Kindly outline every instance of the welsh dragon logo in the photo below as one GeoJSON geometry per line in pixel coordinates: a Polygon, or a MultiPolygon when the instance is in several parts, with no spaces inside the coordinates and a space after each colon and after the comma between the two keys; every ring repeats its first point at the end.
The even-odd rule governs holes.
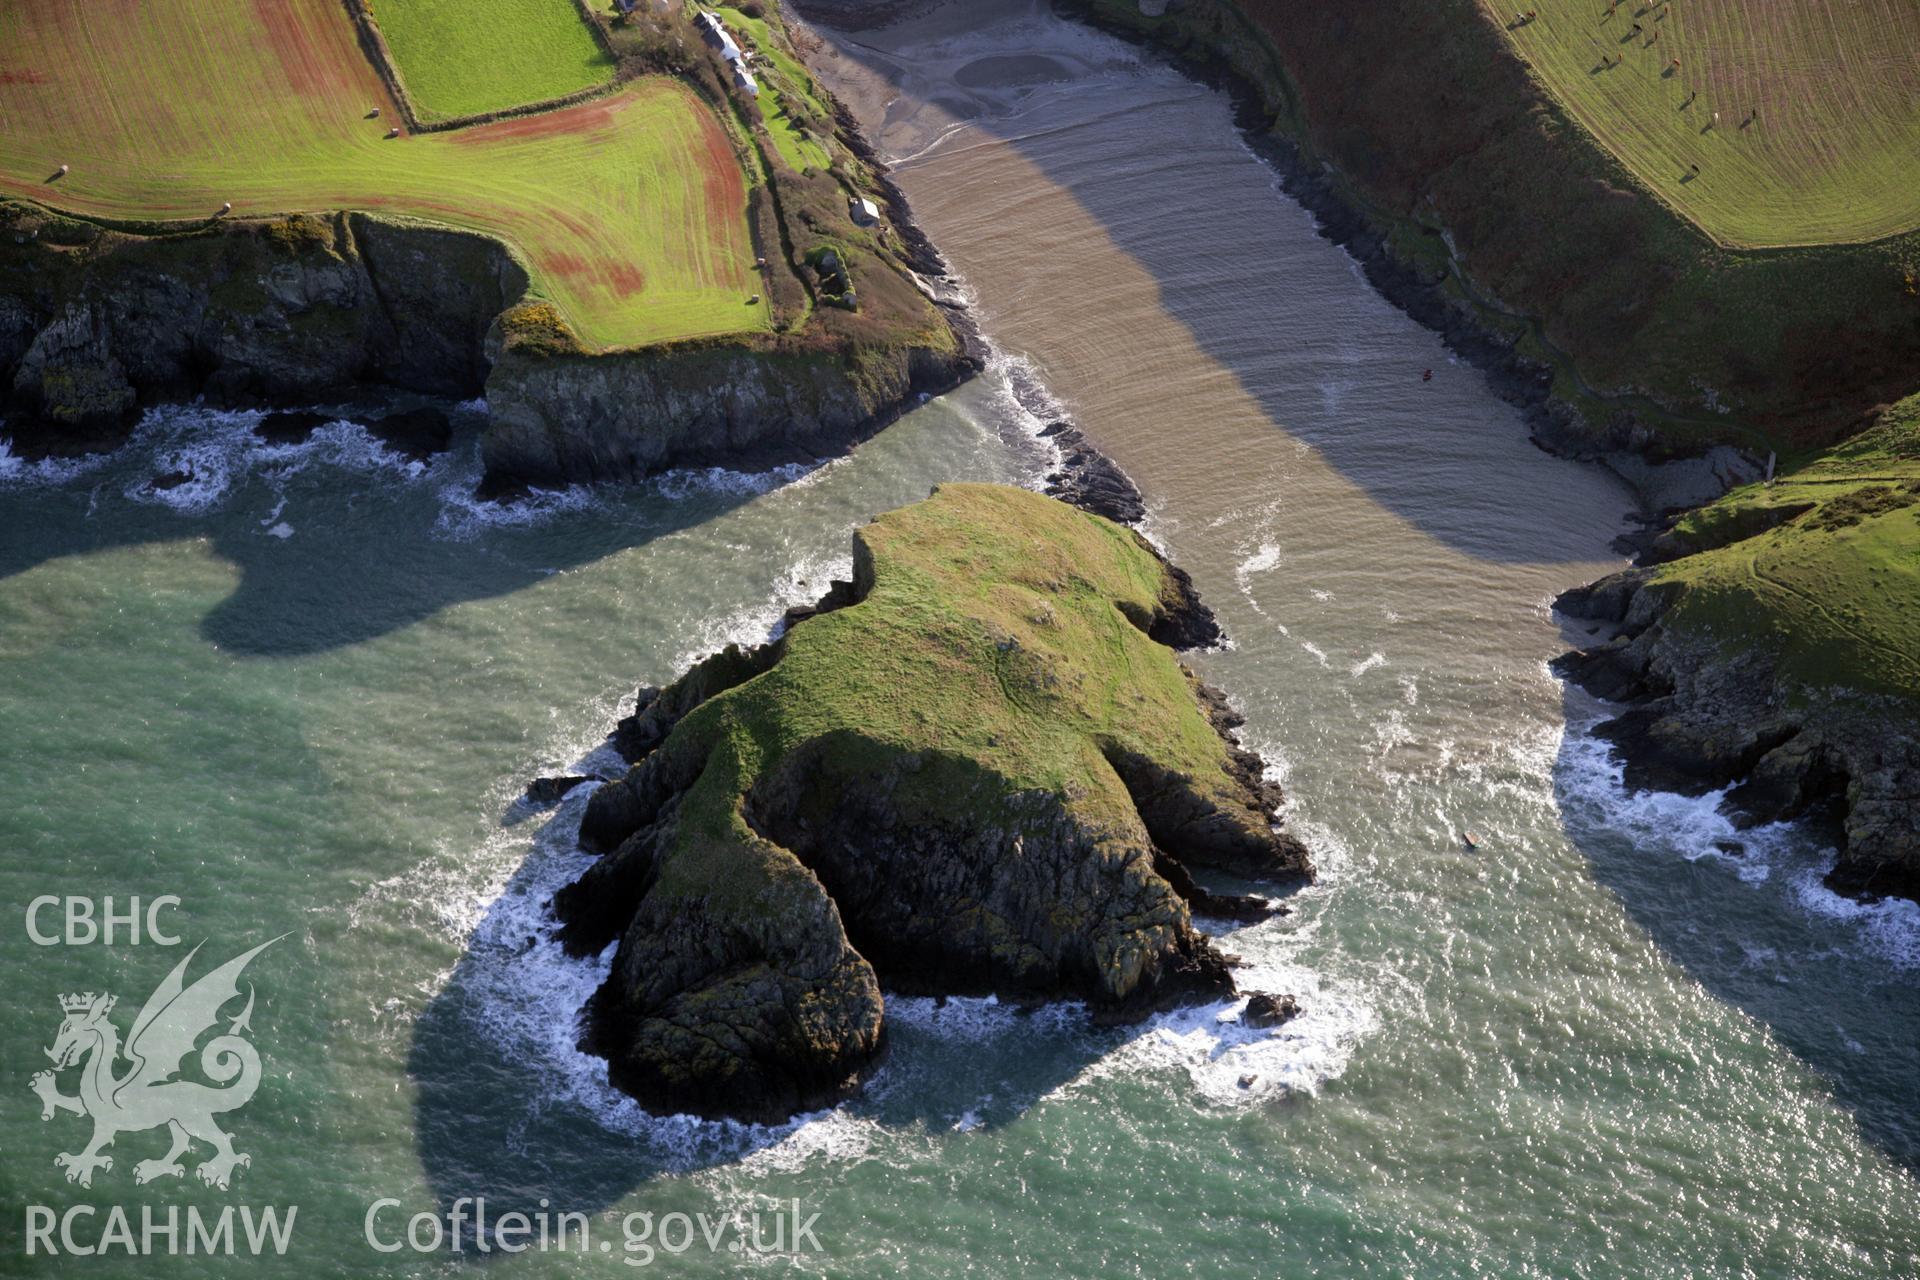
{"type": "Polygon", "coordinates": [[[121,1134],[166,1126],[172,1142],[164,1157],[136,1162],[133,1175],[138,1184],[185,1173],[180,1160],[196,1140],[213,1146],[215,1154],[197,1164],[197,1177],[213,1186],[227,1190],[236,1168],[251,1164],[250,1156],[236,1151],[231,1138],[215,1123],[215,1116],[240,1109],[253,1097],[262,1076],[259,1053],[241,1033],[249,1030],[254,1001],[251,984],[243,1010],[199,1050],[199,1071],[221,1088],[177,1077],[202,1034],[217,1024],[221,1008],[239,996],[238,979],[246,965],[278,938],[253,948],[186,986],[183,978],[198,946],[156,987],[134,1021],[124,1048],[109,1017],[117,997],[93,992],[62,997],[63,1022],[48,1054],[55,1068],[36,1073],[29,1083],[41,1100],[43,1121],[62,1111],[90,1117],[95,1125],[91,1140],[80,1153],[61,1153],[54,1160],[69,1181],[88,1188],[96,1170],[111,1171],[113,1160],[102,1152],[121,1134]],[[71,1097],[58,1092],[57,1074],[80,1065],[79,1093],[71,1097]],[[117,1068],[123,1057],[131,1065],[122,1073],[117,1068]]]}

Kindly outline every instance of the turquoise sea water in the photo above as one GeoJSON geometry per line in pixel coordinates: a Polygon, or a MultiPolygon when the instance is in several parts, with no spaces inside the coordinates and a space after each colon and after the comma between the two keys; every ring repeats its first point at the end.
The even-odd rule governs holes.
{"type": "Polygon", "coordinates": [[[924,220],[970,282],[1007,361],[835,463],[760,476],[682,472],[634,490],[573,491],[509,512],[472,503],[474,417],[449,456],[421,469],[391,461],[348,425],[293,451],[250,442],[251,416],[164,410],[116,457],[62,469],[0,460],[0,1024],[0,1251],[6,1275],[366,1275],[691,1273],[862,1276],[1870,1276],[1915,1274],[1920,1245],[1916,912],[1898,903],[1860,909],[1821,891],[1822,841],[1790,827],[1734,834],[1705,802],[1630,796],[1582,728],[1600,713],[1544,669],[1569,639],[1545,608],[1553,593],[1605,570],[1628,498],[1609,476],[1531,450],[1517,415],[1367,287],[1240,147],[1217,97],[1017,4],[998,20],[863,40],[863,58],[885,61],[877,128],[924,220]],[[542,940],[544,897],[585,864],[572,843],[584,793],[545,813],[515,803],[529,777],[607,764],[592,753],[631,693],[729,639],[752,640],[845,568],[851,527],[950,478],[1032,481],[1045,465],[1010,386],[1044,383],[1143,484],[1161,538],[1222,615],[1235,647],[1195,660],[1248,714],[1247,738],[1277,764],[1325,874],[1286,918],[1229,934],[1255,988],[1296,992],[1307,1012],[1275,1033],[1239,1031],[1230,1004],[1095,1032],[1070,1007],[1025,1014],[984,1001],[893,1001],[891,1059],[862,1100],[770,1131],[644,1115],[571,1048],[573,1011],[601,973],[542,940]],[[224,1122],[251,1161],[226,1192],[186,1179],[136,1185],[133,1165],[165,1149],[159,1131],[124,1134],[87,1190],[66,1183],[53,1158],[86,1140],[80,1117],[43,1119],[31,1089],[70,992],[115,992],[120,1028],[195,942],[195,972],[278,936],[248,971],[264,1075],[256,1099],[224,1122]],[[27,1257],[29,1214],[84,1206],[78,1240],[97,1240],[109,1210],[298,1206],[285,1257],[27,1257]],[[376,1251],[364,1229],[372,1205],[379,1244],[475,1195],[507,1209],[587,1214],[589,1248],[514,1256],[376,1251]],[[37,946],[25,926],[35,896],[163,896],[182,946],[37,946]],[[762,1214],[762,1242],[797,1200],[819,1252],[709,1251],[695,1217],[762,1214]],[[186,462],[196,482],[156,495],[146,482],[186,462]]]}

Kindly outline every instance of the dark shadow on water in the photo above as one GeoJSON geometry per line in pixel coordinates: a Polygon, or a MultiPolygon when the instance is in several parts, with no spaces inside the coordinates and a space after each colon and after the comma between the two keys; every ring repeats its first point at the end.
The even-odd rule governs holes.
{"type": "Polygon", "coordinates": [[[239,575],[233,593],[208,611],[200,627],[206,640],[228,652],[255,657],[307,655],[359,643],[409,626],[459,603],[512,594],[552,575],[708,521],[756,496],[754,487],[705,488],[669,499],[650,486],[614,487],[566,495],[580,509],[559,511],[520,526],[497,522],[506,509],[469,503],[477,476],[477,415],[462,413],[453,449],[410,475],[400,463],[341,465],[318,456],[237,455],[230,439],[217,464],[235,468],[233,486],[207,510],[183,512],[126,495],[172,469],[188,444],[143,433],[77,477],[53,484],[10,484],[0,491],[0,580],[62,557],[199,538],[239,575]]]}
{"type": "MultiPolygon", "coordinates": [[[[1274,187],[1279,175],[1248,153],[1252,182],[1234,176],[1231,209],[1254,208],[1246,198],[1256,185],[1274,201],[1254,222],[1221,212],[1219,149],[1236,139],[1228,110],[1207,116],[1208,137],[1186,150],[1173,130],[1150,133],[1135,111],[1112,110],[1112,92],[1077,114],[1066,95],[1035,105],[1036,91],[1058,92],[1061,66],[1095,84],[1132,84],[1127,72],[1089,63],[1086,40],[1107,40],[1063,19],[1059,42],[1046,34],[1046,3],[981,4],[965,62],[951,55],[951,41],[926,45],[945,73],[919,71],[920,45],[896,45],[901,27],[836,32],[824,6],[816,29],[843,56],[894,90],[890,113],[912,113],[905,104],[930,102],[1004,142],[1080,205],[1119,249],[1155,279],[1163,311],[1187,329],[1201,352],[1233,377],[1276,428],[1311,445],[1372,500],[1449,546],[1485,561],[1533,564],[1586,558],[1592,552],[1576,522],[1561,518],[1567,496],[1592,493],[1594,481],[1571,465],[1533,459],[1519,415],[1492,384],[1480,417],[1449,391],[1443,418],[1421,406],[1441,385],[1420,378],[1434,353],[1403,343],[1379,359],[1373,335],[1410,322],[1383,309],[1379,326],[1365,323],[1382,299],[1353,262],[1350,300],[1327,287],[1324,262],[1312,263],[1307,249],[1328,253],[1297,203],[1274,187]],[[1299,257],[1315,294],[1266,261],[1274,243],[1299,257]],[[1362,306],[1359,323],[1333,314],[1362,306]],[[1352,351],[1343,346],[1341,332],[1357,338],[1352,351]]],[[[950,6],[939,21],[956,28],[964,11],[950,6]]],[[[1080,423],[1097,444],[1101,422],[1080,423]]],[[[1134,49],[1130,53],[1153,65],[1155,55],[1134,49]]]]}
{"type": "Polygon", "coordinates": [[[1854,1116],[1865,1137],[1910,1171],[1920,1173],[1920,1121],[1912,1083],[1920,1077],[1920,986],[1879,949],[1862,922],[1819,915],[1800,903],[1795,887],[1831,868],[1832,856],[1817,832],[1778,827],[1745,833],[1706,822],[1656,823],[1657,835],[1621,820],[1618,793],[1608,787],[1597,804],[1581,728],[1605,714],[1607,706],[1570,687],[1563,701],[1568,730],[1556,766],[1556,793],[1566,834],[1589,862],[1596,880],[1616,895],[1634,922],[1712,995],[1764,1024],[1775,1040],[1826,1082],[1837,1102],[1854,1116]],[[1712,847],[1720,838],[1742,845],[1745,852],[1731,856],[1712,847]],[[1765,865],[1766,878],[1750,884],[1740,873],[1756,874],[1765,865]]]}
{"type": "MultiPolygon", "coordinates": [[[[578,1003],[598,983],[599,965],[564,960],[550,938],[554,922],[545,907],[553,892],[589,864],[577,848],[577,830],[591,786],[572,791],[534,839],[533,849],[475,931],[449,980],[416,1022],[407,1070],[416,1087],[415,1134],[424,1174],[443,1213],[462,1197],[486,1197],[490,1215],[516,1210],[601,1212],[658,1177],[736,1163],[791,1136],[796,1126],[764,1127],[647,1116],[605,1084],[603,1071],[591,1061],[586,1103],[573,1093],[584,1081],[555,1056],[576,1033],[578,1003]]],[[[938,1001],[888,995],[888,1057],[866,1089],[841,1110],[892,1129],[923,1130],[965,1142],[965,1131],[998,1127],[1016,1120],[1033,1104],[1147,1027],[1093,1028],[1078,1005],[1024,1011],[977,1000],[938,1001]]],[[[517,823],[517,804],[501,821],[517,823]]],[[[835,1123],[823,1113],[807,1123],[835,1123]]]]}

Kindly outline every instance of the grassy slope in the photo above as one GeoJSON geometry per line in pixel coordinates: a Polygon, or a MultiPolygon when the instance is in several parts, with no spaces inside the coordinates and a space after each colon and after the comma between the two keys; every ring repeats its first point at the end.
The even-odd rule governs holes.
{"type": "Polygon", "coordinates": [[[511,244],[529,266],[535,290],[557,304],[585,344],[602,349],[769,327],[769,309],[744,301],[760,289],[746,217],[746,180],[713,113],[672,80],[646,78],[612,96],[555,113],[446,133],[385,140],[394,111],[336,0],[290,0],[261,6],[238,0],[151,0],[107,10],[55,0],[18,0],[0,9],[0,191],[109,219],[202,219],[230,200],[237,215],[358,208],[421,218],[491,234],[511,244]],[[72,171],[51,185],[47,177],[64,162],[72,171]],[[363,118],[379,105],[383,119],[363,118]]]}
{"type": "Polygon", "coordinates": [[[476,115],[559,98],[610,80],[616,70],[569,0],[490,0],[482,7],[469,0],[379,0],[375,15],[415,108],[428,121],[476,115]]]}
{"type": "Polygon", "coordinates": [[[1723,243],[1753,247],[1875,240],[1920,226],[1920,28],[1920,7],[1907,0],[1686,0],[1652,4],[1629,0],[1610,12],[1597,0],[1481,1],[1499,23],[1512,25],[1517,7],[1538,12],[1535,21],[1505,27],[1514,47],[1574,116],[1654,192],[1723,243]]]}
{"type": "Polygon", "coordinates": [[[816,95],[810,73],[771,37],[768,28],[771,17],[754,19],[733,8],[715,9],[735,34],[760,56],[753,69],[762,90],[758,102],[770,137],[784,162],[795,171],[829,168],[833,160],[817,133],[796,128],[796,112],[819,122],[832,119],[816,95]]]}
{"type": "MultiPolygon", "coordinates": [[[[811,740],[835,734],[834,765],[840,770],[883,769],[902,752],[924,752],[925,766],[903,786],[904,820],[950,821],[957,803],[981,805],[985,819],[1017,825],[1021,791],[1064,796],[1083,819],[1111,833],[1136,828],[1132,800],[1102,755],[1101,743],[1112,741],[1227,793],[1225,746],[1200,710],[1176,656],[1126,619],[1119,606],[1149,617],[1169,589],[1165,568],[1131,531],[1029,491],[999,486],[958,484],[942,486],[925,502],[881,516],[860,533],[876,564],[875,586],[862,603],[812,619],[793,631],[781,661],[763,674],[703,704],[676,728],[667,750],[703,754],[708,762],[682,810],[681,840],[692,845],[755,845],[740,815],[741,797],[786,754],[811,740]]],[[[696,857],[671,861],[661,885],[697,895],[715,892],[708,868],[696,857]]],[[[739,891],[750,896],[759,889],[743,877],[739,891]]]]}
{"type": "Polygon", "coordinates": [[[1712,547],[1663,567],[1660,577],[1685,583],[1689,589],[1667,616],[1667,625],[1702,630],[1729,644],[1775,644],[1783,655],[1782,674],[1792,683],[1894,693],[1920,700],[1920,395],[1896,404],[1874,427],[1833,451],[1790,462],[1772,486],[1749,485],[1686,517],[1676,531],[1693,544],[1712,547]],[[1737,535],[1808,507],[1769,532],[1742,538],[1737,535]]]}

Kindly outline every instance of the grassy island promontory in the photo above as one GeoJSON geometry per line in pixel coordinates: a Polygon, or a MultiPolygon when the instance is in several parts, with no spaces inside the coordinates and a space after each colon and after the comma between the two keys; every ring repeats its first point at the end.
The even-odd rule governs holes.
{"type": "Polygon", "coordinates": [[[839,1095],[882,1047],[886,990],[1080,998],[1112,1017],[1234,992],[1227,960],[1194,928],[1190,912],[1260,914],[1262,901],[1207,893],[1193,884],[1188,864],[1288,882],[1313,873],[1305,849],[1273,827],[1278,793],[1224,733],[1234,721],[1161,640],[1190,634],[1201,608],[1184,581],[1134,531],[1022,489],[954,484],[857,532],[854,577],[772,645],[710,657],[665,691],[648,694],[615,739],[638,763],[591,798],[581,838],[606,855],[555,901],[569,948],[587,954],[619,940],[612,973],[589,1009],[586,1045],[610,1060],[612,1079],[653,1107],[758,1118],[781,1116],[839,1095]]]}

